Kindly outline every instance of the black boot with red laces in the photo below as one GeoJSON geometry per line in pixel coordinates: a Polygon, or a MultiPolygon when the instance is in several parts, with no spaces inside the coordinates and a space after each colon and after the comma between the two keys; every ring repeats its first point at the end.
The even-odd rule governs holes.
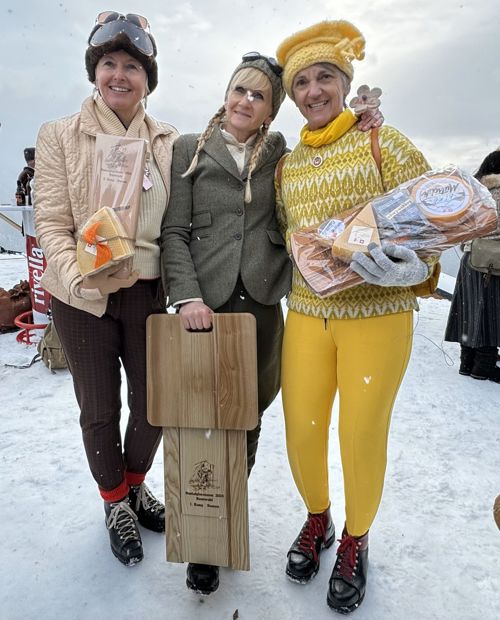
{"type": "Polygon", "coordinates": [[[368,532],[363,536],[357,538],[349,535],[345,528],[337,552],[337,559],[329,583],[327,602],[331,609],[339,613],[346,614],[355,610],[362,602],[365,594],[368,566],[368,532]]]}
{"type": "Polygon", "coordinates": [[[322,549],[330,547],[333,543],[335,539],[335,529],[331,517],[329,508],[322,513],[318,514],[308,513],[308,517],[295,541],[288,552],[288,559],[286,569],[286,574],[291,580],[301,584],[307,584],[317,573],[320,566],[320,561],[319,556],[322,549]]]}

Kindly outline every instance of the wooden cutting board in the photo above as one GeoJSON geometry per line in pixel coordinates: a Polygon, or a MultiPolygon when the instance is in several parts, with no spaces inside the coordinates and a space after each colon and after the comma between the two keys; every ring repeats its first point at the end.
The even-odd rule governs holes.
{"type": "Polygon", "coordinates": [[[161,314],[151,315],[148,319],[148,420],[152,425],[164,427],[247,430],[254,429],[258,422],[257,397],[256,331],[254,315],[245,313],[213,314],[213,329],[209,332],[189,332],[184,329],[178,315],[161,314]]]}

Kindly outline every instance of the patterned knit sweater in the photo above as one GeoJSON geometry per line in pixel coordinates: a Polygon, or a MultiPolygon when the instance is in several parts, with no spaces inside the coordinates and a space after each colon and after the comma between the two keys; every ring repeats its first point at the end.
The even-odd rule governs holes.
{"type": "MultiPolygon", "coordinates": [[[[279,221],[286,233],[287,247],[290,253],[290,234],[302,227],[314,225],[383,193],[429,170],[429,166],[424,157],[408,139],[394,128],[385,125],[378,130],[383,174],[380,174],[371,152],[371,132],[360,132],[355,125],[333,143],[316,148],[299,143],[286,159],[282,170],[281,187],[277,187],[277,204],[279,221]],[[312,165],[313,159],[320,157],[322,163],[316,167],[312,165]]],[[[321,299],[310,290],[296,267],[294,265],[292,287],[287,304],[290,309],[300,313],[323,318],[363,318],[401,312],[419,308],[416,299],[410,287],[383,287],[367,284],[362,284],[321,299]]]]}

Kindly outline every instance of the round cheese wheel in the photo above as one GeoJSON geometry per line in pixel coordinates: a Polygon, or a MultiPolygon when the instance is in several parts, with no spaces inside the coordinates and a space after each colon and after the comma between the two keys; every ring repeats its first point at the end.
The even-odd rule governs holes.
{"type": "Polygon", "coordinates": [[[411,190],[412,198],[425,217],[436,226],[445,226],[455,224],[465,216],[472,200],[473,192],[469,184],[459,176],[439,174],[418,181],[411,190]]]}

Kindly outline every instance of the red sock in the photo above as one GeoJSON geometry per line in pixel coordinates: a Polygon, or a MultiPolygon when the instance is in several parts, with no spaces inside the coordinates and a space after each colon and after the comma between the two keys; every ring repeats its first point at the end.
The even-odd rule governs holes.
{"type": "Polygon", "coordinates": [[[123,480],[119,486],[114,488],[115,489],[107,490],[100,488],[99,489],[101,496],[106,502],[111,503],[118,502],[125,498],[128,494],[129,490],[129,485],[127,481],[123,480]]]}
{"type": "Polygon", "coordinates": [[[146,475],[145,473],[135,473],[127,471],[125,473],[125,479],[128,485],[131,486],[138,486],[143,483],[146,475]]]}

